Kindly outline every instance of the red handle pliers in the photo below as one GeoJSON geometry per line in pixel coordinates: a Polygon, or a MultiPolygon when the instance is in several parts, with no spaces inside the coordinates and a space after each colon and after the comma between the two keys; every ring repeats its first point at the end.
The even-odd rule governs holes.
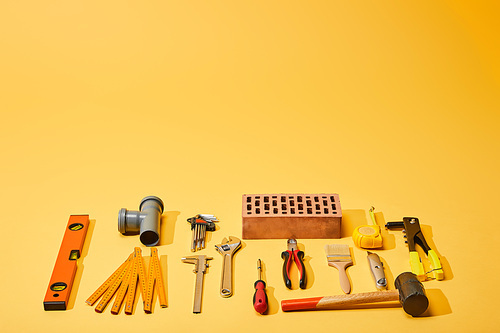
{"type": "Polygon", "coordinates": [[[305,267],[303,261],[304,256],[304,252],[298,250],[297,243],[296,239],[288,239],[287,243],[288,249],[287,251],[283,251],[281,255],[282,259],[284,259],[283,270],[283,276],[285,284],[287,288],[291,289],[290,268],[293,261],[295,261],[299,271],[300,275],[300,288],[305,290],[306,286],[306,274],[305,267]]]}

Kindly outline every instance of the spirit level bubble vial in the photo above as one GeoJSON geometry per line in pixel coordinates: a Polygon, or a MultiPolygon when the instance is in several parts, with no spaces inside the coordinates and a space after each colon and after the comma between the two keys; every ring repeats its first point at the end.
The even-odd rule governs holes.
{"type": "Polygon", "coordinates": [[[45,311],[54,310],[65,310],[67,309],[71,291],[77,270],[77,260],[80,258],[90,221],[88,215],[71,215],[68,223],[56,261],[49,284],[43,303],[45,311]]]}

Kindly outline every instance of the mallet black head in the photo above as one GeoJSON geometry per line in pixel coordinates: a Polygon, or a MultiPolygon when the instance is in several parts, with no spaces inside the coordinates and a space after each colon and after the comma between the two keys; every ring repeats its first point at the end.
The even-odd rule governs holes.
{"type": "Polygon", "coordinates": [[[405,312],[413,316],[418,316],[422,314],[427,310],[429,303],[428,299],[425,293],[425,290],[422,283],[418,279],[416,275],[410,272],[404,272],[397,277],[395,281],[395,286],[399,292],[399,299],[402,306],[405,312]]]}

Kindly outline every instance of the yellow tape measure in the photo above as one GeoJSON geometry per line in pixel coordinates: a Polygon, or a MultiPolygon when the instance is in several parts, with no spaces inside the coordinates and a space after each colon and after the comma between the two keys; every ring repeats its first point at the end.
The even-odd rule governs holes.
{"type": "Polygon", "coordinates": [[[165,291],[157,249],[152,247],[149,269],[149,278],[147,279],[142,253],[140,248],[136,247],[134,251],[120,267],[86,300],[86,303],[92,306],[102,297],[95,309],[96,312],[101,313],[116,293],[116,297],[111,310],[111,314],[118,314],[125,299],[125,314],[132,314],[135,301],[135,297],[137,286],[139,283],[144,306],[144,310],[147,314],[152,312],[152,308],[154,292],[156,290],[160,300],[160,307],[167,307],[165,291]]]}
{"type": "Polygon", "coordinates": [[[374,213],[374,207],[372,206],[369,211],[372,222],[372,225],[366,225],[358,226],[353,232],[352,237],[355,245],[361,248],[366,248],[370,249],[375,248],[379,248],[383,246],[383,240],[380,231],[380,227],[377,225],[374,213]]]}

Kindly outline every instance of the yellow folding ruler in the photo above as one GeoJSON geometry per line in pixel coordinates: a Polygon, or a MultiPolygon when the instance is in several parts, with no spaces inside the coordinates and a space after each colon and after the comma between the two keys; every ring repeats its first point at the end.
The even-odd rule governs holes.
{"type": "Polygon", "coordinates": [[[92,306],[102,297],[95,309],[96,312],[101,313],[116,293],[115,301],[111,309],[111,314],[117,314],[119,313],[124,300],[126,300],[124,313],[128,314],[132,314],[135,300],[135,296],[138,284],[140,285],[144,308],[145,313],[151,313],[152,309],[154,290],[156,289],[160,302],[160,307],[167,307],[166,295],[158,256],[158,252],[156,248],[151,248],[151,254],[148,277],[147,278],[143,259],[141,249],[136,247],[134,251],[120,267],[86,300],[86,303],[92,306]]]}

